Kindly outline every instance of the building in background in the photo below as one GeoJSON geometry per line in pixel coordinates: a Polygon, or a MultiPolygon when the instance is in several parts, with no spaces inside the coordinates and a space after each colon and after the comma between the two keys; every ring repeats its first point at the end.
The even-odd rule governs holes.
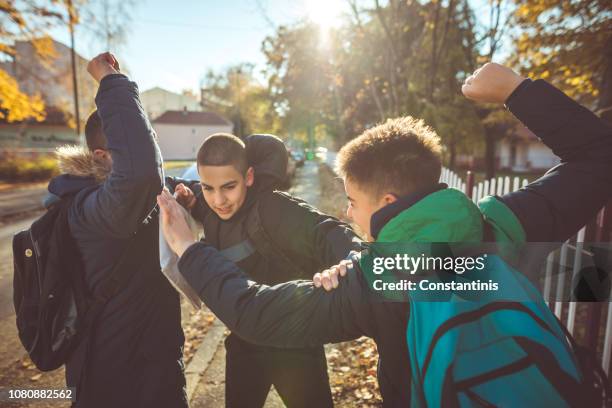
{"type": "Polygon", "coordinates": [[[560,163],[560,159],[547,147],[543,144],[537,136],[524,126],[518,126],[515,132],[499,141],[496,147],[496,159],[498,169],[509,170],[517,172],[525,172],[544,171],[560,163]]]}
{"type": "MultiPolygon", "coordinates": [[[[52,40],[53,54],[43,59],[37,52],[31,41],[19,41],[15,43],[15,53],[10,61],[0,62],[0,67],[15,79],[23,92],[32,95],[39,94],[44,101],[47,118],[41,122],[31,120],[9,123],[0,121],[0,149],[19,149],[50,150],[59,145],[69,143],[80,143],[80,137],[76,135],[75,124],[72,70],[70,48],[59,42],[52,40]]],[[[89,114],[95,107],[94,100],[98,85],[87,72],[87,60],[76,54],[76,64],[81,130],[89,114]]]]}
{"type": "MultiPolygon", "coordinates": [[[[511,134],[498,140],[495,147],[495,169],[520,173],[534,173],[543,172],[560,163],[560,159],[547,147],[543,144],[537,136],[524,126],[517,126],[511,134]]],[[[456,164],[458,168],[462,168],[476,170],[480,170],[484,169],[484,158],[468,154],[458,154],[456,164]]]]}
{"type": "Polygon", "coordinates": [[[183,110],[170,110],[163,113],[151,122],[157,134],[159,144],[164,160],[195,160],[200,146],[207,137],[215,133],[231,133],[233,129],[233,123],[218,114],[212,112],[190,111],[185,109],[183,110]]]}
{"type": "Polygon", "coordinates": [[[140,93],[140,97],[143,107],[150,120],[154,120],[166,111],[180,111],[184,110],[191,111],[202,111],[201,106],[195,95],[187,93],[180,94],[171,92],[159,87],[155,87],[140,93]]]}

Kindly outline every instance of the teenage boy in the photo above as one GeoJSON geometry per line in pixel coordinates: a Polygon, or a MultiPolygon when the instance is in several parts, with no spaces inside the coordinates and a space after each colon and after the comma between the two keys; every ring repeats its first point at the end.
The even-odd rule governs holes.
{"type": "MultiPolygon", "coordinates": [[[[210,309],[233,330],[250,341],[278,346],[296,346],[341,341],[367,335],[375,339],[380,356],[378,377],[385,406],[533,406],[576,406],[590,396],[579,394],[581,375],[560,328],[541,298],[527,304],[506,302],[507,324],[515,325],[516,335],[491,343],[488,358],[437,360],[436,365],[451,364],[442,376],[431,376],[433,356],[418,343],[448,345],[441,351],[455,357],[461,347],[469,354],[470,341],[459,343],[466,331],[452,332],[454,336],[426,338],[431,333],[417,333],[413,329],[429,319],[437,320],[436,311],[449,307],[450,302],[427,302],[433,314],[425,315],[409,309],[410,303],[370,301],[368,280],[354,268],[350,269],[338,288],[331,293],[315,288],[312,282],[290,282],[272,287],[251,282],[237,266],[227,261],[211,246],[191,240],[177,205],[167,193],[158,197],[164,216],[163,228],[171,246],[180,256],[179,269],[210,309]],[[461,378],[466,369],[479,370],[485,363],[488,369],[461,378]],[[281,324],[289,318],[292,324],[281,324]]],[[[612,195],[612,130],[592,113],[544,81],[533,81],[521,77],[508,68],[489,63],[468,78],[462,89],[467,97],[480,102],[502,103],[560,157],[562,162],[537,181],[518,191],[499,197],[487,197],[476,207],[466,196],[437,184],[440,171],[439,143],[434,133],[420,122],[405,118],[393,120],[369,130],[342,148],[339,154],[339,166],[349,200],[348,215],[371,236],[381,242],[476,242],[482,240],[486,222],[497,241],[524,242],[534,241],[563,242],[593,217],[612,195]]],[[[492,311],[488,308],[467,315],[480,334],[470,338],[474,345],[497,332],[486,324],[500,305],[495,303],[492,311]]],[[[442,321],[438,329],[450,329],[442,321]]]]}
{"type": "Polygon", "coordinates": [[[99,84],[96,100],[97,110],[89,116],[85,130],[87,148],[67,147],[58,152],[62,175],[51,180],[48,191],[57,197],[76,195],[68,214],[69,228],[83,260],[85,285],[92,293],[108,283],[114,267],[123,256],[127,256],[122,273],[129,276],[106,303],[94,323],[66,364],[66,382],[71,387],[76,387],[76,407],[187,407],[182,356],[184,339],[181,324],[179,296],[161,272],[157,254],[159,231],[157,217],[152,213],[156,205],[155,198],[162,188],[161,159],[152,129],[141,106],[137,85],[119,72],[117,61],[110,53],[103,53],[89,62],[88,71],[99,84]]]}
{"type": "MultiPolygon", "coordinates": [[[[201,186],[197,201],[188,199],[190,190],[180,183],[175,189],[185,202],[191,203],[191,215],[204,226],[204,242],[211,245],[248,274],[251,279],[269,285],[273,285],[295,279],[312,278],[313,274],[338,263],[353,249],[357,249],[360,242],[350,228],[336,219],[321,213],[306,203],[287,194],[275,190],[286,177],[287,153],[282,140],[270,135],[251,135],[243,141],[231,134],[214,134],[204,141],[197,155],[197,163],[201,186]]],[[[325,354],[322,345],[290,349],[283,349],[254,345],[232,333],[225,339],[226,355],[226,406],[231,407],[262,407],[272,384],[288,407],[333,407],[328,378],[325,354]]],[[[206,265],[201,273],[206,274],[214,272],[206,265]]]]}

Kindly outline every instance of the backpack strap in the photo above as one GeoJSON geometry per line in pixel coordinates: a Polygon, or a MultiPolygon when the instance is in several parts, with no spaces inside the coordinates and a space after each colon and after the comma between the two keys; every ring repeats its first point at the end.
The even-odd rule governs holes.
{"type": "Polygon", "coordinates": [[[255,247],[249,238],[237,244],[225,249],[219,251],[219,253],[231,261],[235,263],[242,261],[256,252],[255,247]]]}
{"type": "Polygon", "coordinates": [[[276,264],[281,264],[283,269],[293,276],[307,277],[308,275],[305,271],[300,268],[286,255],[276,246],[263,226],[261,219],[259,207],[259,201],[255,201],[246,218],[246,228],[247,234],[256,251],[267,260],[272,261],[276,264]]]}

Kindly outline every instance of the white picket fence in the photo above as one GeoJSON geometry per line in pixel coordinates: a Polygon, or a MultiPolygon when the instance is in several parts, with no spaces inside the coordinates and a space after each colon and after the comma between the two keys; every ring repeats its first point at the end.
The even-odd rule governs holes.
{"type": "MultiPolygon", "coordinates": [[[[563,244],[558,252],[558,258],[555,264],[555,253],[551,253],[547,258],[542,292],[545,299],[550,299],[553,283],[555,287],[555,295],[551,298],[558,299],[568,298],[566,294],[572,289],[566,286],[567,276],[567,270],[571,269],[571,283],[580,270],[586,257],[593,255],[583,250],[587,226],[583,226],[574,237],[563,244]],[[556,272],[556,282],[552,279],[556,272]],[[555,266],[559,268],[558,272],[554,270],[555,266]]],[[[469,187],[467,182],[454,172],[444,167],[439,181],[445,183],[450,187],[461,191],[468,195],[475,203],[484,197],[490,195],[501,195],[516,191],[528,184],[528,179],[517,177],[498,177],[483,181],[473,185],[470,192],[466,191],[469,187]]],[[[566,317],[565,323],[570,333],[574,333],[576,326],[576,313],[580,302],[549,301],[548,305],[558,318],[566,317]]],[[[608,302],[605,306],[607,310],[606,322],[604,328],[604,340],[601,355],[602,365],[607,374],[609,369],[612,355],[612,302],[608,302]]],[[[597,329],[597,334],[601,328],[586,327],[586,331],[597,329]]]]}
{"type": "Polygon", "coordinates": [[[467,183],[458,175],[454,172],[446,168],[443,168],[441,173],[440,182],[445,183],[451,188],[457,189],[463,192],[471,198],[475,202],[477,202],[484,197],[490,195],[499,195],[506,194],[510,192],[516,191],[528,184],[528,180],[517,176],[510,178],[510,176],[493,178],[486,180],[474,185],[471,192],[467,191],[467,183]]]}

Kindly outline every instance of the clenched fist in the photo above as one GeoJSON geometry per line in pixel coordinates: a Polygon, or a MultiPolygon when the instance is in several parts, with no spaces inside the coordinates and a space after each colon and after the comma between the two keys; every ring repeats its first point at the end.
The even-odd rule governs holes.
{"type": "Polygon", "coordinates": [[[504,103],[518,86],[522,82],[526,79],[507,67],[494,63],[487,63],[467,78],[462,87],[462,93],[468,98],[478,102],[499,103],[504,103]]]}
{"type": "Polygon", "coordinates": [[[112,74],[119,73],[119,64],[115,57],[109,51],[104,53],[100,54],[91,60],[87,65],[87,69],[91,76],[99,83],[105,76],[112,74]]]}

